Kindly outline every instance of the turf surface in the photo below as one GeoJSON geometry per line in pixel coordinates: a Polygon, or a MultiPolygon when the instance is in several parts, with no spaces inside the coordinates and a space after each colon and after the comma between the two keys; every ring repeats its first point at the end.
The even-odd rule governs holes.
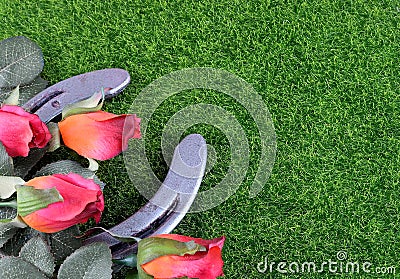
{"type": "MultiPolygon", "coordinates": [[[[44,77],[52,84],[74,75],[108,67],[124,68],[130,72],[133,81],[124,93],[106,104],[106,110],[116,113],[125,113],[139,92],[155,79],[176,70],[192,67],[212,67],[229,71],[247,81],[259,92],[270,111],[277,133],[277,158],[272,174],[259,196],[250,199],[248,192],[258,166],[259,153],[256,126],[249,121],[245,110],[233,100],[217,92],[185,92],[164,102],[150,121],[146,142],[154,171],[161,179],[167,172],[161,155],[160,140],[163,126],[174,113],[186,106],[200,102],[218,105],[232,112],[241,124],[251,144],[251,160],[247,178],[236,193],[224,203],[209,211],[188,215],[174,232],[206,238],[224,235],[228,238],[223,252],[226,278],[281,278],[279,271],[259,273],[256,265],[267,256],[270,261],[302,262],[335,260],[339,251],[347,252],[347,261],[372,262],[371,272],[356,274],[360,278],[397,278],[392,274],[378,274],[375,268],[395,266],[399,274],[399,216],[400,76],[400,3],[396,1],[325,1],[207,1],[203,2],[179,1],[169,3],[165,1],[12,1],[0,0],[1,39],[18,35],[28,36],[42,47],[45,58],[44,77]]],[[[99,175],[108,185],[105,192],[107,207],[101,226],[109,226],[122,220],[145,202],[130,182],[120,156],[102,164],[99,175]]],[[[201,132],[218,153],[215,165],[204,181],[203,190],[218,184],[229,167],[229,145],[223,132],[209,125],[198,125],[187,132],[201,132]]],[[[304,278],[322,278],[339,277],[326,269],[323,273],[303,273],[304,278]]],[[[342,278],[350,278],[351,274],[338,274],[342,278]]],[[[293,274],[289,277],[298,278],[301,274],[293,274]]]]}

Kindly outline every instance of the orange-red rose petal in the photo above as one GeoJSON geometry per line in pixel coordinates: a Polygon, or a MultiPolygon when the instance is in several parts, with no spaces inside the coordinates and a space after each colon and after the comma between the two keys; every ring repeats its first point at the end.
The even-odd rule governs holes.
{"type": "Polygon", "coordinates": [[[140,119],[133,115],[126,114],[124,115],[116,115],[102,111],[88,113],[69,116],[58,124],[63,141],[65,145],[74,150],[79,154],[85,157],[100,160],[106,160],[114,157],[128,148],[128,140],[132,138],[140,138],[140,119]]]}
{"type": "Polygon", "coordinates": [[[51,135],[47,127],[40,119],[37,115],[28,113],[18,106],[4,105],[0,109],[0,141],[4,146],[9,156],[13,157],[22,156],[26,157],[28,154],[30,149],[35,147],[44,148],[51,138],[51,135]]]}
{"type": "Polygon", "coordinates": [[[104,209],[104,200],[102,192],[99,186],[91,179],[87,179],[77,174],[72,173],[67,175],[59,174],[48,176],[37,177],[25,183],[26,185],[31,186],[37,189],[45,189],[55,187],[63,198],[63,201],[50,204],[48,207],[38,210],[26,216],[21,217],[27,225],[41,232],[50,233],[56,232],[62,230],[79,223],[86,223],[90,218],[94,218],[96,222],[100,221],[101,214],[104,209]]]}

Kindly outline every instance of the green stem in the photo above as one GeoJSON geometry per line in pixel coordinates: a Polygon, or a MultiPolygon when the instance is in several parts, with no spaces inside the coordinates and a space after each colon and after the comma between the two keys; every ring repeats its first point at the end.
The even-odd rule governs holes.
{"type": "Polygon", "coordinates": [[[12,200],[10,201],[0,202],[0,207],[11,207],[17,209],[17,200],[12,200]]]}

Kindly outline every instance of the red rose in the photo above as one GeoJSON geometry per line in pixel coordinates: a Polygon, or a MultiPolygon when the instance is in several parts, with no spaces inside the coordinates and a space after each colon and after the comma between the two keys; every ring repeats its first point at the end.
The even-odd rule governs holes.
{"type": "Polygon", "coordinates": [[[51,135],[47,127],[40,119],[37,115],[28,113],[18,106],[4,105],[0,108],[0,141],[4,146],[10,157],[23,156],[27,156],[30,148],[36,147],[41,148],[45,147],[48,142],[51,138],[51,135]]]}
{"type": "Polygon", "coordinates": [[[39,231],[47,233],[52,233],[60,231],[79,223],[84,223],[93,217],[97,223],[100,221],[101,214],[104,209],[104,200],[102,192],[99,186],[91,179],[87,179],[77,174],[71,173],[67,175],[59,174],[48,176],[37,177],[25,183],[27,186],[31,186],[37,189],[47,189],[55,187],[64,200],[62,201],[53,203],[44,208],[38,210],[25,216],[21,216],[24,222],[29,226],[39,231]]]}
{"type": "Polygon", "coordinates": [[[210,240],[206,240],[202,239],[173,234],[164,234],[140,240],[138,250],[138,265],[139,273],[143,272],[156,278],[161,278],[165,279],[186,277],[190,278],[209,279],[213,279],[223,275],[223,270],[222,249],[225,238],[222,237],[210,240]],[[173,241],[165,241],[165,239],[171,240],[173,241]]]}
{"type": "Polygon", "coordinates": [[[74,150],[79,154],[85,157],[100,160],[106,160],[114,157],[128,148],[128,140],[132,138],[140,138],[140,118],[137,118],[136,115],[116,115],[102,111],[97,111],[84,114],[79,114],[70,116],[58,123],[60,131],[64,144],[68,147],[74,150]]]}

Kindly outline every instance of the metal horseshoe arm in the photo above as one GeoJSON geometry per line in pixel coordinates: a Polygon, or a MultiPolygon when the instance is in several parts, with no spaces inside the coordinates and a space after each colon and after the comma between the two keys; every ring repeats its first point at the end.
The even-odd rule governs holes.
{"type": "MultiPolygon", "coordinates": [[[[207,148],[206,143],[202,136],[197,134],[191,134],[182,140],[182,142],[176,147],[169,171],[163,183],[159,189],[146,205],[129,218],[118,225],[109,230],[118,235],[129,235],[143,238],[152,235],[170,233],[179,223],[185,215],[194,201],[204,175],[207,158],[207,148]]],[[[125,243],[121,243],[105,232],[100,234],[86,239],[85,244],[101,241],[105,242],[111,247],[114,258],[122,258],[132,253],[136,249],[136,245],[130,245],[125,243]]]]}
{"type": "Polygon", "coordinates": [[[82,74],[69,78],[47,88],[25,103],[22,107],[26,110],[36,114],[40,117],[43,122],[50,122],[52,119],[61,114],[62,110],[66,105],[78,102],[90,97],[97,92],[104,88],[106,98],[112,98],[121,92],[130,83],[130,76],[128,72],[122,69],[112,68],[114,69],[105,69],[82,74]]]}

